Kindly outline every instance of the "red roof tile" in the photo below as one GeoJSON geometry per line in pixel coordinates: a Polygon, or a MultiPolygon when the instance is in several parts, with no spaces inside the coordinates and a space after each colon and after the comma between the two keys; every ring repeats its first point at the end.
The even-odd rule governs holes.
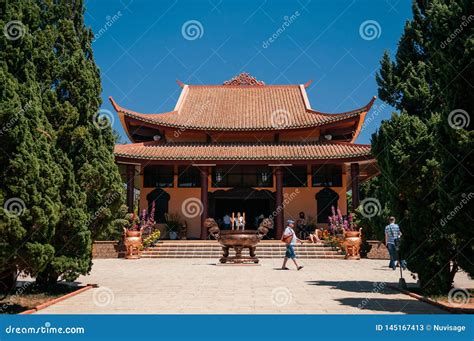
{"type": "Polygon", "coordinates": [[[343,159],[363,157],[367,159],[372,159],[370,152],[370,145],[355,144],[338,142],[278,143],[266,143],[262,144],[242,143],[172,143],[147,142],[140,143],[116,145],[114,152],[116,157],[121,157],[134,159],[155,160],[172,160],[176,161],[185,160],[219,160],[223,161],[242,160],[271,160],[275,161],[284,160],[302,160],[343,159]]]}
{"type": "MultiPolygon", "coordinates": [[[[315,111],[310,108],[305,89],[303,85],[264,85],[258,86],[234,85],[222,85],[216,86],[185,85],[174,111],[158,114],[142,114],[121,107],[110,98],[114,107],[120,115],[160,126],[200,130],[237,131],[268,130],[294,129],[320,126],[335,122],[358,117],[365,114],[371,107],[373,100],[363,108],[340,114],[329,114],[315,111]]],[[[121,120],[124,125],[125,120],[121,120]]]]}

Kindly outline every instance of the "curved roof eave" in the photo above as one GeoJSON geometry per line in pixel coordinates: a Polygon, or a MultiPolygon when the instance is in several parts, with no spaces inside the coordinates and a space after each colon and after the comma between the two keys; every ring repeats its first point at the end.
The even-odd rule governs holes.
{"type": "Polygon", "coordinates": [[[311,109],[307,109],[308,112],[324,116],[328,118],[327,121],[319,122],[312,122],[307,124],[284,127],[259,127],[237,128],[228,127],[224,128],[220,127],[183,125],[166,122],[164,122],[155,116],[178,114],[177,111],[168,112],[157,114],[153,114],[155,117],[149,117],[149,114],[138,113],[122,107],[117,104],[111,96],[108,98],[119,115],[121,123],[129,138],[133,141],[130,134],[126,120],[126,116],[145,123],[157,125],[157,127],[176,128],[184,128],[188,130],[201,131],[234,131],[238,132],[251,131],[268,131],[293,130],[319,127],[336,122],[339,122],[347,120],[358,120],[357,136],[360,131],[366,114],[374,102],[376,97],[374,96],[368,104],[361,108],[346,112],[335,114],[319,112],[311,109]]]}

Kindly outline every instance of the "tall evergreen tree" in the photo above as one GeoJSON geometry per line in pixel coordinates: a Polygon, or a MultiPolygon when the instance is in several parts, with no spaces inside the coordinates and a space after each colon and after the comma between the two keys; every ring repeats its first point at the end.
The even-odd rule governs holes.
{"type": "Polygon", "coordinates": [[[2,63],[0,78],[2,83],[0,119],[2,130],[0,136],[0,167],[2,178],[0,185],[0,274],[0,290],[9,290],[13,288],[18,273],[22,272],[34,276],[43,271],[54,255],[55,250],[52,241],[59,218],[61,202],[59,188],[62,181],[61,169],[54,157],[55,137],[41,107],[41,101],[38,95],[39,88],[31,71],[34,67],[31,63],[27,63],[16,78],[6,71],[6,64],[2,63]],[[17,78],[24,78],[23,83],[19,83],[17,78]]]}
{"type": "MultiPolygon", "coordinates": [[[[94,62],[91,48],[92,32],[84,26],[83,1],[30,1],[24,0],[7,4],[5,14],[1,20],[2,27],[12,22],[17,23],[23,34],[17,39],[11,39],[6,35],[2,37],[0,53],[4,75],[12,84],[10,89],[3,92],[2,100],[6,105],[2,107],[1,124],[5,125],[11,120],[17,107],[24,106],[26,101],[24,90],[25,86],[34,98],[35,108],[31,109],[32,121],[25,125],[20,119],[8,133],[18,132],[15,140],[6,134],[4,138],[9,149],[2,163],[6,169],[15,170],[13,159],[7,155],[26,153],[32,158],[38,157],[51,162],[56,173],[51,173],[52,182],[48,184],[48,176],[44,178],[45,188],[44,199],[52,202],[54,209],[48,210],[49,233],[43,242],[48,246],[47,261],[35,267],[35,274],[40,283],[53,283],[61,276],[69,281],[90,270],[92,239],[104,238],[113,233],[114,220],[124,199],[123,186],[113,156],[114,137],[111,127],[104,124],[97,115],[101,102],[100,95],[101,89],[99,72],[94,62]],[[32,146],[39,153],[48,154],[37,156],[20,148],[22,139],[28,144],[30,135],[39,135],[46,142],[32,146]]],[[[25,200],[26,207],[25,216],[9,218],[6,223],[15,225],[22,234],[17,231],[18,241],[10,243],[13,251],[37,227],[28,209],[32,206],[25,200]]],[[[13,183],[20,182],[25,188],[39,186],[36,182],[43,178],[34,179],[18,171],[5,174],[6,181],[1,185],[3,201],[16,194],[12,189],[13,183]]],[[[16,267],[20,272],[24,269],[9,262],[10,271],[16,267]]],[[[25,258],[25,262],[32,263],[31,259],[25,258]]]]}
{"type": "Polygon", "coordinates": [[[474,133],[473,129],[474,101],[473,90],[474,69],[472,65],[474,58],[474,1],[452,1],[446,2],[438,1],[433,3],[425,10],[430,19],[430,27],[433,33],[430,42],[435,52],[432,59],[437,69],[437,79],[441,90],[442,106],[440,106],[440,119],[436,134],[436,148],[439,154],[443,179],[439,183],[438,189],[443,217],[441,224],[445,225],[450,243],[457,254],[456,260],[460,267],[474,276],[474,232],[472,226],[472,212],[474,212],[474,178],[473,174],[474,166],[474,133]]]}
{"type": "Polygon", "coordinates": [[[413,3],[413,20],[407,22],[393,62],[386,52],[381,61],[381,69],[377,77],[380,98],[399,110],[401,114],[394,114],[390,120],[384,122],[372,139],[374,152],[382,172],[381,183],[393,213],[401,218],[404,235],[402,251],[408,260],[408,268],[418,274],[422,288],[428,293],[445,293],[450,289],[459,264],[472,275],[474,269],[463,258],[472,259],[472,244],[473,232],[467,220],[468,210],[459,213],[455,218],[444,224],[445,219],[459,202],[461,193],[472,192],[472,176],[467,171],[467,159],[472,164],[472,132],[453,130],[448,123],[448,117],[453,108],[461,107],[472,112],[472,87],[458,77],[463,73],[472,74],[471,63],[473,50],[472,28],[468,28],[452,42],[453,46],[445,50],[442,45],[454,31],[448,30],[460,25],[472,12],[472,0],[420,0],[413,3]],[[458,74],[454,73],[448,63],[455,63],[458,74]]]}

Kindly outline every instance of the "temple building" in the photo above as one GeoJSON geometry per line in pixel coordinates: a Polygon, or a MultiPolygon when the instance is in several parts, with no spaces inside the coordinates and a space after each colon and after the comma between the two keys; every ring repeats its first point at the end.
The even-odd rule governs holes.
{"type": "Polygon", "coordinates": [[[134,193],[139,190],[139,209],[148,208],[155,201],[155,219],[163,224],[165,213],[178,213],[187,224],[187,237],[207,239],[207,231],[202,227],[204,219],[211,216],[217,220],[233,212],[246,212],[246,228],[254,228],[259,216],[272,217],[275,223],[274,237],[280,238],[286,219],[298,217],[299,212],[315,218],[318,224],[326,224],[332,206],[338,207],[345,214],[359,205],[359,183],[377,173],[375,161],[370,152],[370,145],[354,143],[360,132],[366,115],[374,102],[375,97],[359,109],[337,114],[320,112],[311,108],[306,91],[310,83],[294,85],[267,85],[244,72],[221,85],[190,85],[177,82],[182,89],[174,110],[163,113],[143,114],[124,108],[109,98],[119,117],[124,129],[132,143],[115,145],[115,157],[127,182],[127,206],[134,207],[134,193]],[[347,194],[352,191],[352,207],[347,207],[347,194]]]}

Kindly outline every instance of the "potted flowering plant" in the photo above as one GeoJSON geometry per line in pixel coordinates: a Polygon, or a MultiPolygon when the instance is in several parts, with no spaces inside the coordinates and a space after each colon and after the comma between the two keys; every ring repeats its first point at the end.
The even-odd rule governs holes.
{"type": "Polygon", "coordinates": [[[339,209],[337,209],[337,215],[334,206],[330,209],[332,209],[332,214],[329,218],[329,229],[337,236],[342,236],[343,242],[342,240],[341,247],[345,249],[346,255],[346,259],[360,259],[360,247],[362,243],[361,236],[362,232],[362,228],[358,228],[356,223],[355,223],[353,214],[351,213],[344,217],[339,209]]]}
{"type": "Polygon", "coordinates": [[[149,235],[153,233],[156,228],[156,223],[154,218],[155,214],[155,203],[153,200],[150,212],[148,214],[146,209],[143,209],[142,214],[140,218],[140,226],[143,231],[144,236],[145,235],[149,235]]]}
{"type": "Polygon", "coordinates": [[[141,219],[134,211],[127,217],[129,221],[129,227],[124,229],[124,243],[126,247],[126,259],[135,259],[140,258],[141,252],[143,248],[143,239],[142,237],[144,230],[149,230],[149,234],[151,233],[153,228],[155,224],[154,219],[154,202],[152,208],[150,214],[146,214],[146,210],[143,211],[141,219]]]}

